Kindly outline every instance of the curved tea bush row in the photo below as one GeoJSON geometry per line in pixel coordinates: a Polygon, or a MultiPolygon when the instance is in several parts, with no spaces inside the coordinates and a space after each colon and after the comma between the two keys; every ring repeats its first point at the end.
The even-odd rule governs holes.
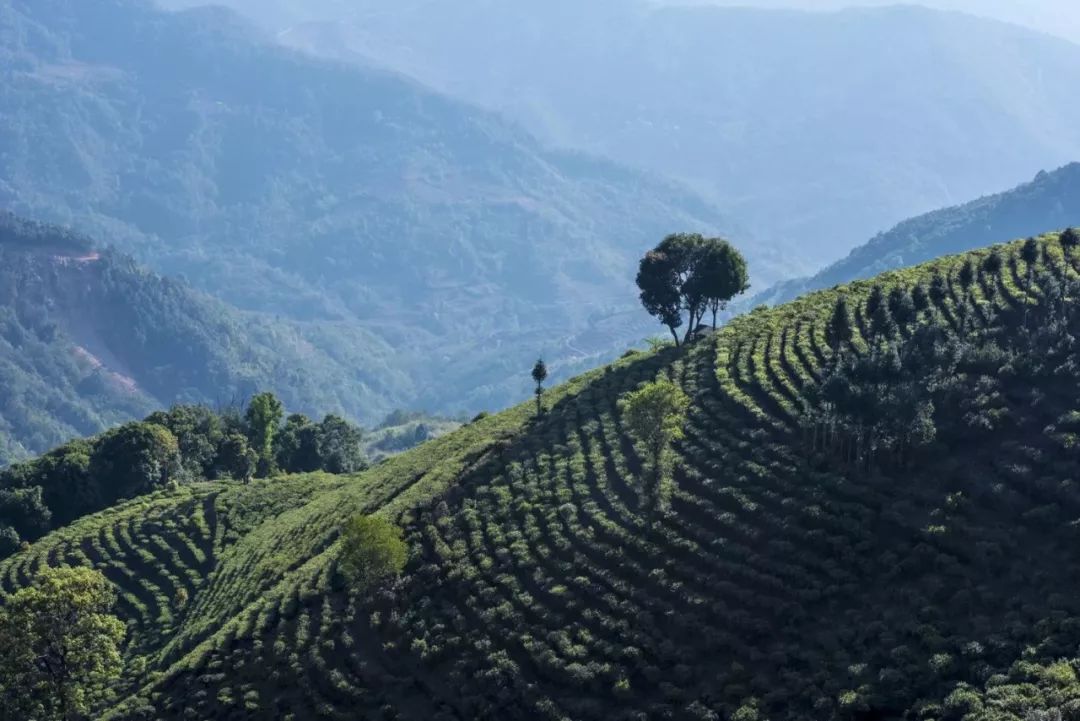
{"type": "Polygon", "coordinates": [[[25,583],[40,564],[91,563],[117,584],[130,629],[127,675],[107,719],[771,719],[1028,719],[1028,713],[1077,713],[1076,671],[1080,635],[1076,523],[1080,516],[1080,375],[1069,340],[1080,325],[1073,303],[1076,260],[1056,235],[937,261],[751,313],[688,347],[634,355],[548,392],[548,412],[536,419],[530,404],[483,419],[355,477],[305,476],[249,485],[198,485],[123,506],[60,531],[0,567],[5,591],[25,583]],[[839,427],[850,420],[822,404],[820,391],[851,363],[910,352],[928,336],[950,364],[949,382],[910,387],[933,398],[933,437],[900,450],[852,451],[839,427]],[[618,397],[663,373],[694,400],[657,508],[641,499],[643,458],[619,417],[618,397]],[[356,513],[379,513],[404,527],[410,560],[401,580],[365,597],[351,592],[335,565],[341,522],[356,513]],[[849,308],[850,340],[838,345],[829,325],[841,296],[849,308]],[[883,297],[897,306],[887,318],[878,307],[883,297]]]}

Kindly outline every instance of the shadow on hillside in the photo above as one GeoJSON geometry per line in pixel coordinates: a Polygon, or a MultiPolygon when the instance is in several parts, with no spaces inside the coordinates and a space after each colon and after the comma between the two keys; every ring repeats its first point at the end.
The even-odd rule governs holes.
{"type": "Polygon", "coordinates": [[[464,499],[475,482],[487,480],[501,473],[508,464],[520,459],[544,443],[541,439],[551,438],[563,428],[576,425],[592,411],[582,408],[582,398],[594,384],[602,383],[614,393],[621,394],[653,378],[663,369],[688,356],[697,346],[693,344],[677,347],[665,347],[653,353],[643,353],[628,362],[624,361],[605,366],[602,371],[589,371],[598,375],[578,392],[565,396],[539,416],[534,415],[512,436],[500,439],[464,461],[461,480],[441,496],[437,496],[418,510],[417,518],[422,522],[424,515],[444,501],[453,508],[464,499]]]}

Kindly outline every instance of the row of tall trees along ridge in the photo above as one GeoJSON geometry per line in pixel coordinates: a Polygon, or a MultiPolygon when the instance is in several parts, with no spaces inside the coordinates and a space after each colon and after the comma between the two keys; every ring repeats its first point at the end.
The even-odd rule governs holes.
{"type": "Polygon", "coordinates": [[[328,415],[319,423],[301,414],[286,415],[284,405],[271,393],[255,395],[245,407],[232,407],[219,412],[202,405],[182,405],[156,412],[141,421],[128,423],[92,438],[74,440],[38,458],[0,471],[0,558],[51,530],[124,500],[178,484],[202,480],[248,480],[285,473],[327,472],[338,474],[362,471],[367,465],[362,444],[362,429],[339,416],[328,415]]]}

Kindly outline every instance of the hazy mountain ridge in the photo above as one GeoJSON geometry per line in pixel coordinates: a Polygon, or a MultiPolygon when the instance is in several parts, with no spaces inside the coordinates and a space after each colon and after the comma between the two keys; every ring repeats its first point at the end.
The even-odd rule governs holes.
{"type": "MultiPolygon", "coordinates": [[[[385,397],[380,414],[396,406],[461,411],[503,406],[523,388],[522,369],[543,352],[557,374],[613,356],[652,331],[636,304],[632,271],[641,253],[674,227],[714,232],[737,227],[712,206],[681,186],[597,159],[545,149],[522,130],[490,113],[449,99],[390,72],[321,61],[269,44],[222,10],[166,14],[133,0],[86,3],[61,0],[12,2],[1,19],[4,92],[0,96],[0,202],[23,215],[65,222],[102,237],[159,271],[175,274],[241,308],[298,319],[339,321],[394,348],[413,386],[385,397]],[[592,331],[611,316],[637,319],[592,331]]],[[[743,239],[760,282],[781,277],[784,259],[743,239]]],[[[331,355],[363,356],[365,344],[326,335],[310,339],[331,355]]]]}
{"type": "MultiPolygon", "coordinates": [[[[1025,0],[1021,3],[1014,0],[922,0],[919,4],[938,9],[966,13],[1016,24],[1080,43],[1080,9],[1070,0],[1025,0]]],[[[659,0],[670,4],[683,5],[695,4],[761,7],[782,7],[821,11],[829,11],[856,6],[885,6],[899,4],[894,0],[659,0]]]]}
{"type": "Polygon", "coordinates": [[[846,257],[811,277],[783,282],[759,294],[753,302],[785,302],[807,292],[876,275],[883,272],[927,261],[933,258],[974,249],[986,245],[993,237],[1026,237],[1080,225],[1080,163],[1073,163],[1052,172],[1042,172],[1032,181],[1011,190],[982,198],[959,206],[939,210],[904,222],[855,249],[846,257]]]}
{"type": "Polygon", "coordinates": [[[1080,83],[1080,46],[1018,27],[961,14],[914,7],[861,8],[829,13],[648,4],[630,1],[509,3],[364,0],[359,3],[283,3],[249,12],[282,30],[281,41],[316,53],[372,59],[453,94],[504,112],[546,139],[682,178],[717,201],[768,241],[820,264],[832,260],[878,230],[915,215],[991,192],[1080,157],[1080,131],[1071,120],[1080,110],[1073,88],[1080,83]]]}

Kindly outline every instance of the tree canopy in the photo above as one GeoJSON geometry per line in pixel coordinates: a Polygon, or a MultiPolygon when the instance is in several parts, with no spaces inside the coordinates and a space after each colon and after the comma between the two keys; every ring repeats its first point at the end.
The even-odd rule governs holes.
{"type": "Polygon", "coordinates": [[[718,313],[725,309],[731,299],[746,292],[750,288],[747,264],[742,255],[727,241],[720,239],[706,239],[701,249],[698,263],[693,275],[689,281],[693,287],[695,294],[699,295],[712,316],[712,328],[716,329],[718,313]]]}
{"type": "Polygon", "coordinates": [[[104,693],[108,682],[120,675],[121,659],[119,648],[125,636],[125,625],[111,613],[116,600],[115,592],[103,575],[90,568],[45,568],[32,585],[16,592],[0,609],[0,718],[42,721],[70,721],[87,718],[96,699],[104,693]]]}
{"type": "Polygon", "coordinates": [[[321,471],[338,474],[357,472],[367,467],[362,429],[337,415],[327,415],[320,423],[296,413],[282,423],[283,405],[273,394],[265,393],[254,397],[245,412],[235,408],[219,413],[201,405],[182,405],[152,414],[144,421],[125,424],[98,436],[69,442],[38,459],[0,470],[0,557],[12,554],[23,542],[34,541],[49,530],[123,500],[149,493],[175,483],[228,478],[243,481],[277,472],[298,473],[321,471]]]}
{"type": "Polygon", "coordinates": [[[542,385],[548,376],[548,369],[543,359],[538,359],[531,372],[531,376],[536,384],[535,393],[537,409],[537,415],[541,414],[543,409],[542,402],[542,398],[544,390],[542,385]]]}
{"type": "Polygon", "coordinates": [[[349,520],[343,529],[340,567],[345,575],[357,590],[365,591],[400,574],[407,562],[408,550],[399,527],[382,517],[371,515],[358,515],[349,520]]]}
{"type": "Polygon", "coordinates": [[[272,393],[260,393],[252,398],[248,406],[245,417],[249,440],[258,457],[260,475],[269,475],[276,467],[274,456],[274,441],[279,426],[284,416],[284,406],[272,393]]]}
{"type": "Polygon", "coordinates": [[[630,432],[645,448],[650,466],[647,478],[645,498],[654,504],[658,501],[664,466],[664,460],[671,443],[682,438],[686,412],[691,401],[678,385],[666,378],[660,378],[624,395],[618,404],[623,416],[623,421],[630,432]]]}
{"type": "Polygon", "coordinates": [[[706,238],[699,234],[678,233],[667,236],[641,260],[636,281],[640,292],[639,297],[646,310],[668,327],[677,345],[681,342],[678,330],[684,324],[684,312],[688,323],[682,342],[688,341],[697,329],[707,311],[712,311],[714,329],[718,314],[729,301],[749,288],[747,265],[741,254],[727,241],[717,238],[706,238]]]}

